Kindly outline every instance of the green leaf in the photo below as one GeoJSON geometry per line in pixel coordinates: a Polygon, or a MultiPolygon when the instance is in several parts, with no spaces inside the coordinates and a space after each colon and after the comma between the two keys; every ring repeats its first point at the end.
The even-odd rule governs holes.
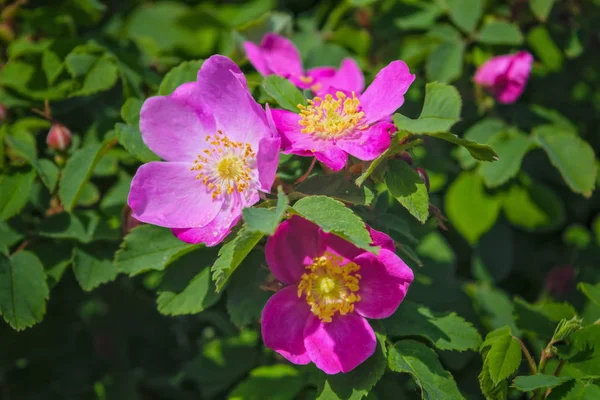
{"type": "Polygon", "coordinates": [[[423,29],[427,29],[434,25],[435,21],[445,12],[437,3],[418,3],[414,4],[421,9],[406,16],[399,17],[394,20],[394,24],[399,28],[403,30],[423,29]]]}
{"type": "Polygon", "coordinates": [[[479,375],[479,381],[481,390],[486,399],[487,400],[506,400],[508,397],[508,385],[507,381],[503,380],[498,385],[494,384],[490,376],[489,369],[486,364],[479,375]]]}
{"type": "Polygon", "coordinates": [[[212,277],[215,283],[217,291],[221,291],[233,273],[250,252],[258,243],[264,235],[260,232],[255,232],[251,231],[245,227],[242,227],[235,237],[230,241],[222,246],[219,251],[218,257],[211,269],[213,273],[212,277]]]}
{"type": "Polygon", "coordinates": [[[16,170],[4,175],[0,175],[0,221],[9,219],[20,212],[23,207],[27,204],[35,176],[34,169],[29,169],[16,170]]]}
{"type": "Polygon", "coordinates": [[[290,82],[284,78],[273,74],[266,77],[263,83],[263,87],[268,94],[273,97],[282,108],[294,112],[298,112],[299,110],[298,105],[306,105],[306,100],[300,91],[290,82]]]}
{"type": "Polygon", "coordinates": [[[520,333],[514,321],[513,314],[514,305],[504,291],[489,286],[489,284],[478,284],[468,287],[469,295],[472,297],[473,303],[480,316],[482,323],[489,329],[496,329],[500,327],[507,327],[515,336],[519,336],[520,333]]]}
{"type": "Polygon", "coordinates": [[[0,221],[0,252],[8,253],[9,248],[17,243],[25,237],[25,234],[19,226],[12,227],[8,222],[0,221]]]}
{"type": "Polygon", "coordinates": [[[587,381],[577,379],[563,384],[555,388],[547,398],[549,400],[594,400],[600,398],[600,386],[593,384],[591,380],[587,381]]]}
{"type": "Polygon", "coordinates": [[[42,68],[46,76],[46,78],[49,84],[53,84],[63,70],[64,68],[64,64],[56,53],[46,48],[42,54],[42,68]]]}
{"type": "Polygon", "coordinates": [[[372,191],[366,186],[357,187],[351,180],[349,180],[345,173],[336,173],[338,174],[320,175],[316,175],[309,178],[301,183],[296,187],[296,191],[306,195],[321,195],[331,197],[337,200],[353,204],[368,205],[372,202],[374,195],[372,191]]]}
{"type": "Polygon", "coordinates": [[[588,283],[580,282],[577,287],[585,296],[595,304],[600,306],[600,283],[593,285],[588,283]]]}
{"type": "Polygon", "coordinates": [[[210,264],[214,258],[216,250],[208,248],[200,248],[185,254],[169,265],[166,274],[157,290],[158,294],[157,304],[159,312],[166,315],[173,315],[196,314],[215,304],[221,296],[216,291],[210,275],[210,264]]]}
{"type": "Polygon", "coordinates": [[[572,378],[566,377],[562,377],[550,375],[542,374],[537,374],[529,376],[519,376],[515,378],[512,386],[521,391],[527,392],[542,388],[546,389],[555,387],[571,379],[572,378]]]}
{"type": "Polygon", "coordinates": [[[0,313],[8,324],[16,330],[23,330],[41,321],[46,311],[46,301],[50,297],[43,266],[40,261],[34,254],[27,251],[22,251],[15,254],[10,258],[0,252],[0,313]]]}
{"type": "Polygon", "coordinates": [[[546,126],[535,128],[533,133],[535,138],[539,144],[546,152],[551,162],[559,171],[565,181],[573,191],[580,193],[589,198],[594,190],[597,173],[594,151],[588,143],[571,133],[553,129],[546,126]]]}
{"type": "Polygon", "coordinates": [[[563,233],[563,241],[566,245],[574,247],[580,249],[584,249],[588,247],[592,241],[592,234],[586,227],[579,224],[573,224],[568,226],[563,233]]]}
{"type": "Polygon", "coordinates": [[[237,385],[232,391],[227,398],[229,400],[261,400],[265,399],[276,400],[286,400],[295,398],[302,389],[305,384],[305,380],[298,370],[290,365],[282,364],[274,364],[276,365],[263,366],[256,368],[250,372],[250,376],[237,385]]]}
{"type": "Polygon", "coordinates": [[[562,53],[553,40],[545,26],[539,25],[530,30],[527,36],[527,42],[534,52],[548,69],[555,72],[562,70],[563,58],[562,53]]]}
{"type": "Polygon", "coordinates": [[[143,100],[133,97],[129,97],[125,102],[121,108],[121,117],[127,124],[132,125],[136,127],[139,125],[140,113],[143,104],[143,100]]]}
{"type": "Polygon", "coordinates": [[[241,327],[251,324],[259,320],[264,307],[271,294],[268,290],[261,287],[263,284],[267,284],[270,273],[268,269],[264,267],[264,254],[260,252],[252,252],[241,264],[238,268],[237,272],[231,278],[227,294],[227,310],[231,320],[236,326],[241,327]]]}
{"type": "Polygon", "coordinates": [[[377,344],[374,354],[363,363],[350,372],[343,374],[331,375],[327,375],[323,388],[317,396],[317,400],[359,400],[366,396],[383,375],[386,369],[387,350],[385,342],[386,338],[383,334],[379,333],[380,329],[375,325],[377,344]]]}
{"type": "Polygon", "coordinates": [[[33,166],[45,186],[52,192],[55,188],[58,179],[59,169],[52,161],[46,159],[38,160],[36,152],[35,146],[31,146],[22,139],[14,136],[6,136],[5,139],[7,143],[11,148],[15,154],[17,154],[27,161],[31,165],[33,166]]]}
{"type": "Polygon", "coordinates": [[[454,312],[448,313],[434,313],[426,307],[408,301],[404,301],[395,313],[390,317],[382,321],[388,335],[393,336],[408,337],[419,336],[426,339],[437,348],[443,350],[454,350],[458,351],[471,350],[477,350],[481,344],[481,337],[475,328],[468,322],[454,312]]]}
{"type": "Polygon", "coordinates": [[[362,220],[341,202],[325,196],[309,196],[297,201],[293,207],[295,211],[305,218],[321,227],[324,231],[333,233],[352,243],[358,247],[374,253],[378,248],[371,246],[372,239],[362,220]]]}
{"type": "Polygon", "coordinates": [[[530,108],[531,111],[538,116],[550,122],[557,127],[560,131],[568,131],[577,134],[577,126],[573,124],[570,120],[556,110],[545,108],[537,104],[533,104],[530,108]]]}
{"type": "Polygon", "coordinates": [[[555,192],[546,186],[529,180],[525,180],[520,183],[516,183],[510,186],[509,190],[502,196],[502,206],[507,220],[513,225],[521,228],[527,231],[537,231],[535,230],[547,231],[555,229],[562,225],[565,219],[565,210],[562,202],[555,192]]]}
{"type": "Polygon", "coordinates": [[[112,141],[108,140],[101,144],[91,145],[82,148],[73,153],[69,159],[64,169],[60,179],[58,194],[66,211],[71,211],[76,205],[85,185],[91,176],[96,165],[102,157],[108,148],[112,145],[112,141]]]}
{"type": "Polygon", "coordinates": [[[120,123],[116,123],[115,126],[116,137],[119,142],[128,152],[140,161],[144,163],[154,161],[160,161],[159,157],[153,153],[143,141],[141,133],[137,127],[120,123]]]}
{"type": "Polygon", "coordinates": [[[65,64],[68,71],[72,77],[79,77],[85,75],[91,68],[98,59],[98,56],[96,55],[84,53],[71,53],[66,56],[65,60],[65,64]]]}
{"type": "Polygon", "coordinates": [[[423,180],[415,170],[404,161],[391,159],[388,163],[388,170],[385,177],[385,183],[391,195],[397,200],[416,218],[422,223],[426,222],[429,215],[429,197],[427,189],[423,180]]]}
{"type": "Polygon", "coordinates": [[[496,385],[507,378],[515,372],[521,363],[522,357],[521,348],[517,339],[509,335],[497,339],[492,344],[487,354],[485,361],[489,367],[489,371],[492,382],[496,385]]]}
{"type": "Polygon", "coordinates": [[[521,164],[523,159],[530,148],[531,143],[528,136],[516,130],[514,131],[503,132],[494,136],[488,143],[497,153],[499,159],[495,162],[482,164],[479,171],[482,176],[487,187],[493,188],[501,185],[517,174],[521,168],[521,164]]]}
{"type": "MultiPolygon", "coordinates": [[[[482,144],[488,144],[488,143],[492,137],[501,132],[506,128],[506,124],[501,120],[493,118],[485,118],[470,127],[464,134],[464,139],[470,141],[482,144]]],[[[466,148],[462,147],[457,150],[457,158],[463,169],[470,169],[478,164],[476,160],[471,156],[466,148]]]]}
{"type": "Polygon", "coordinates": [[[115,255],[115,265],[120,272],[130,275],[136,275],[149,270],[163,270],[168,264],[184,254],[200,246],[196,245],[191,245],[181,241],[174,236],[169,229],[147,224],[132,229],[125,237],[119,249],[115,255]]]}
{"type": "Polygon", "coordinates": [[[514,316],[517,324],[520,329],[539,336],[544,340],[552,337],[556,326],[561,319],[571,319],[576,313],[574,309],[570,304],[566,303],[547,302],[536,304],[531,304],[520,298],[516,298],[514,303],[515,307],[514,312],[514,316]]]}
{"type": "Polygon", "coordinates": [[[408,339],[399,341],[390,349],[388,359],[389,367],[392,371],[412,374],[411,375],[421,389],[421,397],[426,400],[464,399],[450,373],[443,368],[436,353],[432,349],[421,343],[413,340],[408,339]]]}
{"type": "Polygon", "coordinates": [[[500,199],[489,195],[485,192],[483,185],[483,180],[476,174],[468,172],[462,172],[448,189],[445,200],[445,209],[448,217],[453,226],[472,244],[477,243],[480,237],[493,226],[498,216],[501,205],[500,199]]]}
{"type": "Polygon", "coordinates": [[[422,134],[444,132],[449,131],[452,126],[460,120],[460,116],[462,105],[462,101],[460,95],[455,87],[450,85],[435,82],[426,84],[426,93],[423,108],[418,119],[414,120],[399,114],[394,114],[394,123],[399,130],[404,130],[414,134],[422,134]]]}
{"type": "Polygon", "coordinates": [[[532,0],[529,2],[532,13],[541,21],[545,22],[550,13],[553,6],[555,0],[532,0]]]}
{"type": "Polygon", "coordinates": [[[426,134],[426,135],[438,138],[462,146],[467,149],[471,156],[477,160],[482,161],[498,161],[498,156],[492,147],[484,144],[480,144],[472,141],[461,138],[449,132],[440,132],[438,133],[430,133],[426,134]]]}
{"type": "Polygon", "coordinates": [[[483,12],[482,2],[479,0],[446,0],[446,5],[447,5],[450,18],[459,28],[468,33],[472,33],[478,24],[483,12]]]}
{"type": "Polygon", "coordinates": [[[82,83],[78,90],[72,93],[71,96],[88,96],[101,91],[105,91],[114,86],[118,78],[118,69],[114,60],[109,55],[104,55],[97,60],[85,75],[82,83]]]}
{"type": "Polygon", "coordinates": [[[43,220],[39,227],[39,235],[45,237],[60,239],[73,239],[85,243],[91,241],[93,232],[98,223],[98,217],[94,218],[90,214],[70,213],[63,212],[49,216],[43,220]]]}
{"type": "Polygon", "coordinates": [[[523,36],[518,25],[503,21],[493,21],[483,26],[483,27],[476,36],[477,40],[482,43],[492,45],[512,45],[517,46],[523,44],[523,36]]]}
{"type": "Polygon", "coordinates": [[[205,60],[192,60],[188,61],[185,61],[173,68],[166,74],[161,83],[158,91],[158,95],[163,96],[169,95],[174,92],[174,90],[182,84],[188,82],[196,81],[197,79],[198,73],[204,61],[205,60]]]}
{"type": "Polygon", "coordinates": [[[464,55],[466,43],[460,39],[442,41],[438,46],[433,49],[427,60],[425,68],[428,81],[438,81],[444,83],[449,83],[456,80],[461,76],[463,71],[464,55]]]}
{"type": "Polygon", "coordinates": [[[266,235],[273,235],[282,218],[283,218],[288,207],[289,201],[283,190],[279,187],[276,207],[268,209],[265,208],[255,207],[246,208],[242,210],[243,217],[246,224],[246,230],[253,232],[259,232],[266,235]]]}
{"type": "Polygon", "coordinates": [[[117,277],[118,273],[116,266],[113,264],[112,259],[113,252],[107,251],[106,246],[86,249],[75,247],[73,250],[72,260],[73,270],[76,278],[81,287],[86,291],[90,291],[102,284],[112,281],[117,277]]]}

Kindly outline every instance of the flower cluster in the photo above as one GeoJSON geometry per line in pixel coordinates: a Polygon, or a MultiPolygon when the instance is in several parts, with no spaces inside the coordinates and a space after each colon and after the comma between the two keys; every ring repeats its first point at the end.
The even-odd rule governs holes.
{"type": "MultiPolygon", "coordinates": [[[[259,201],[260,193],[270,193],[275,178],[279,152],[314,157],[332,170],[339,171],[347,165],[349,155],[361,160],[373,160],[389,148],[394,129],[391,114],[403,104],[405,94],[415,78],[403,61],[393,61],[380,71],[365,91],[362,72],[354,60],[345,58],[339,68],[321,67],[304,70],[298,50],[290,41],[275,34],[267,34],[260,45],[247,42],[244,47],[252,64],[263,75],[278,74],[302,89],[310,89],[315,96],[296,113],[279,109],[263,109],[252,97],[243,74],[236,64],[225,56],[215,55],[205,61],[195,81],[181,85],[171,95],[148,98],[140,112],[140,128],[144,143],[165,161],[143,164],[133,178],[128,200],[132,220],[167,227],[182,241],[213,246],[219,244],[239,221],[243,210],[259,201]]],[[[266,247],[267,263],[274,277],[287,286],[273,294],[262,312],[262,331],[265,344],[292,362],[299,364],[313,363],[329,374],[350,371],[374,353],[376,345],[375,334],[365,318],[377,319],[391,316],[402,301],[413,278],[412,270],[395,254],[393,241],[387,236],[368,227],[374,246],[380,247],[377,255],[367,252],[297,216],[293,216],[279,225],[275,234],[268,239],[266,247]]],[[[526,53],[492,59],[477,72],[475,81],[489,88],[501,102],[512,102],[522,93],[533,59],[526,53]]]]}

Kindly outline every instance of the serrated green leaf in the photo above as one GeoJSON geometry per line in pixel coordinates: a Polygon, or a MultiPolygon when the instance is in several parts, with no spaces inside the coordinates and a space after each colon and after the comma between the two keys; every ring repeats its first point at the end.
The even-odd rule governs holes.
{"type": "Polygon", "coordinates": [[[532,0],[529,2],[532,13],[541,21],[545,22],[550,13],[553,6],[555,0],[532,0]]]}
{"type": "Polygon", "coordinates": [[[88,214],[79,214],[62,212],[45,218],[39,226],[38,234],[43,237],[59,239],[73,239],[83,243],[87,243],[91,240],[93,231],[99,220],[92,221],[88,214]]]}
{"type": "Polygon", "coordinates": [[[583,194],[586,197],[590,197],[594,189],[597,173],[594,151],[590,145],[585,141],[569,132],[565,132],[558,129],[553,129],[547,126],[535,128],[533,134],[537,141],[547,154],[551,162],[559,171],[565,181],[573,191],[583,194]]]}
{"type": "Polygon", "coordinates": [[[492,147],[461,138],[449,132],[441,132],[437,133],[429,133],[425,135],[434,137],[465,147],[472,157],[480,161],[498,161],[498,156],[492,147]]]}
{"type": "Polygon", "coordinates": [[[257,367],[250,372],[250,376],[237,385],[228,396],[227,400],[261,400],[265,399],[276,400],[286,400],[295,398],[302,389],[305,384],[305,380],[298,370],[290,365],[280,364],[257,367]]]}
{"type": "Polygon", "coordinates": [[[591,380],[581,380],[572,380],[561,385],[553,389],[549,396],[546,398],[549,400],[595,400],[600,398],[600,386],[593,384],[591,380]]]}
{"type": "Polygon", "coordinates": [[[359,400],[366,396],[383,375],[386,369],[387,349],[385,341],[385,335],[378,333],[379,329],[375,326],[377,341],[377,346],[373,355],[360,365],[353,370],[345,374],[327,375],[323,388],[317,396],[317,400],[359,400]]]}
{"type": "Polygon", "coordinates": [[[324,231],[333,233],[352,243],[358,247],[374,253],[378,248],[371,246],[371,237],[362,220],[341,202],[325,196],[309,196],[297,201],[293,207],[295,211],[305,218],[321,227],[324,231]]]}
{"type": "Polygon", "coordinates": [[[493,342],[487,354],[485,361],[489,368],[490,377],[495,385],[497,385],[503,380],[507,378],[515,372],[521,363],[522,357],[521,348],[518,340],[510,336],[503,336],[493,342]]]}
{"type": "Polygon", "coordinates": [[[501,203],[500,199],[489,195],[484,190],[482,178],[475,174],[470,172],[462,172],[452,184],[448,190],[445,200],[445,209],[448,217],[453,226],[472,244],[476,243],[482,235],[490,229],[494,224],[499,214],[501,203]]]}
{"type": "Polygon", "coordinates": [[[476,36],[477,40],[482,43],[492,45],[514,45],[516,46],[522,44],[524,39],[518,25],[503,21],[493,21],[483,26],[476,36]]]}
{"type": "Polygon", "coordinates": [[[422,134],[444,132],[449,131],[452,126],[460,120],[460,116],[462,105],[462,101],[460,95],[455,87],[448,85],[435,82],[426,84],[426,93],[423,108],[418,119],[410,119],[400,114],[395,114],[393,118],[395,126],[400,130],[404,130],[414,134],[422,134]]]}
{"type": "Polygon", "coordinates": [[[43,266],[40,261],[33,253],[26,251],[21,251],[10,257],[0,253],[0,313],[8,324],[16,330],[23,330],[41,321],[46,311],[46,302],[49,296],[49,291],[43,266]]]}
{"type": "Polygon", "coordinates": [[[53,84],[64,68],[64,64],[56,53],[46,48],[42,54],[42,68],[46,76],[47,81],[51,84],[53,84]]]}
{"type": "Polygon", "coordinates": [[[9,219],[20,212],[23,207],[27,204],[29,196],[35,177],[35,173],[33,169],[28,168],[10,172],[7,174],[0,175],[0,221],[9,219]]]}
{"type": "MultiPolygon", "coordinates": [[[[470,127],[465,133],[463,138],[466,140],[485,145],[497,134],[505,130],[506,124],[501,120],[493,118],[485,118],[470,127]]],[[[477,160],[473,158],[465,147],[460,147],[457,152],[457,158],[463,169],[469,169],[477,165],[477,160]]]]}
{"type": "Polygon", "coordinates": [[[456,25],[467,33],[471,33],[476,27],[482,15],[483,9],[482,2],[479,0],[446,0],[446,5],[451,19],[456,25]]]}
{"type": "Polygon", "coordinates": [[[90,178],[95,167],[106,151],[112,144],[112,140],[108,140],[103,143],[84,147],[73,153],[69,159],[62,173],[60,180],[58,194],[66,211],[72,211],[78,200],[82,193],[83,188],[90,178]]]}
{"type": "Polygon", "coordinates": [[[71,53],[66,56],[65,61],[65,65],[68,71],[72,77],[79,77],[85,75],[91,68],[98,59],[97,55],[82,53],[71,53]]]}
{"type": "Polygon", "coordinates": [[[345,173],[337,173],[339,174],[321,175],[316,175],[309,178],[301,183],[296,187],[296,191],[308,195],[324,195],[348,203],[364,205],[369,205],[374,197],[373,192],[366,186],[357,187],[351,180],[349,180],[345,173]]]}
{"type": "Polygon", "coordinates": [[[215,249],[205,248],[200,248],[185,254],[169,265],[166,274],[157,290],[158,294],[157,304],[159,312],[166,315],[173,315],[196,314],[215,304],[220,299],[220,294],[216,292],[215,287],[210,275],[210,265],[216,254],[215,249]]]}
{"type": "Polygon", "coordinates": [[[199,245],[192,245],[181,241],[175,237],[169,229],[152,225],[146,224],[137,227],[131,230],[124,239],[119,250],[115,253],[115,264],[120,272],[130,275],[136,275],[151,270],[162,270],[171,262],[175,260],[179,257],[199,247],[199,245]]]}
{"type": "Polygon", "coordinates": [[[80,87],[75,92],[71,93],[71,97],[76,96],[89,96],[101,91],[105,91],[113,87],[116,83],[119,76],[117,66],[114,60],[106,54],[98,59],[84,76],[80,87]]]}
{"type": "Polygon", "coordinates": [[[514,322],[513,313],[514,306],[509,297],[502,290],[482,284],[470,286],[468,291],[473,300],[474,306],[479,312],[482,323],[489,329],[495,329],[505,326],[516,336],[520,336],[520,332],[514,322]]]}
{"type": "Polygon", "coordinates": [[[461,77],[463,71],[464,55],[466,44],[461,38],[453,40],[444,40],[431,52],[427,60],[425,68],[428,81],[438,81],[444,83],[449,83],[454,81],[461,77]]]}
{"type": "Polygon", "coordinates": [[[137,127],[120,123],[116,123],[115,126],[115,132],[119,143],[132,155],[140,161],[144,163],[154,161],[159,161],[160,157],[153,153],[143,141],[141,133],[137,127]]]}
{"type": "Polygon", "coordinates": [[[306,100],[300,91],[290,82],[284,78],[273,74],[266,77],[263,83],[263,87],[268,94],[274,98],[281,107],[289,111],[298,112],[298,105],[306,105],[306,100]]]}
{"type": "Polygon", "coordinates": [[[588,283],[580,282],[577,287],[587,298],[596,304],[600,306],[600,283],[593,285],[588,283]]]}
{"type": "Polygon", "coordinates": [[[565,219],[565,211],[563,203],[556,193],[546,186],[536,182],[528,181],[512,184],[502,198],[502,206],[507,220],[513,225],[528,231],[534,231],[539,230],[543,231],[552,230],[562,225],[565,219]]]}
{"type": "Polygon", "coordinates": [[[250,231],[244,226],[232,240],[222,246],[219,252],[218,257],[211,268],[212,276],[216,286],[216,290],[220,292],[224,287],[230,277],[240,264],[263,237],[263,233],[250,231]]]}
{"type": "Polygon", "coordinates": [[[192,60],[188,61],[185,61],[173,68],[166,74],[161,83],[157,94],[163,96],[169,95],[178,87],[183,83],[195,81],[197,80],[198,72],[203,64],[204,60],[192,60]]]}
{"type": "Polygon", "coordinates": [[[475,328],[469,323],[455,313],[434,313],[426,307],[408,301],[404,301],[393,315],[382,322],[389,336],[400,336],[408,337],[419,336],[425,338],[438,349],[462,351],[467,350],[477,350],[481,344],[481,337],[475,328]]]}
{"type": "Polygon", "coordinates": [[[498,155],[498,160],[492,163],[486,163],[481,165],[479,171],[484,180],[485,185],[490,188],[500,186],[513,177],[519,172],[524,157],[530,149],[531,142],[528,136],[518,131],[510,131],[497,134],[489,140],[488,144],[495,150],[498,155]]]}
{"type": "Polygon", "coordinates": [[[22,139],[18,137],[10,136],[6,136],[5,139],[8,145],[10,146],[14,153],[24,158],[29,164],[33,166],[43,183],[49,190],[51,192],[55,189],[59,173],[58,167],[51,161],[46,159],[38,160],[38,157],[36,153],[35,145],[31,146],[22,139]]]}
{"type": "Polygon", "coordinates": [[[287,209],[289,202],[288,198],[280,187],[278,191],[278,195],[276,207],[270,209],[255,207],[246,208],[242,210],[243,217],[246,224],[246,229],[253,232],[259,232],[268,235],[273,235],[282,218],[283,218],[287,209]]]}
{"type": "Polygon", "coordinates": [[[432,349],[421,343],[413,340],[408,339],[399,341],[390,349],[388,360],[389,367],[392,371],[412,374],[411,375],[421,389],[421,397],[426,400],[464,399],[450,373],[443,368],[436,353],[432,349]]]}
{"type": "Polygon", "coordinates": [[[563,319],[571,319],[576,313],[574,307],[567,303],[546,302],[537,304],[531,304],[520,298],[516,298],[514,302],[515,307],[514,312],[515,319],[520,329],[539,336],[543,339],[550,339],[554,333],[557,323],[563,319]]]}
{"type": "Polygon", "coordinates": [[[73,271],[78,282],[82,289],[86,291],[90,291],[103,284],[112,281],[117,277],[118,273],[117,269],[112,260],[113,252],[109,251],[104,246],[99,248],[92,248],[86,249],[75,247],[73,250],[72,259],[73,271]]]}
{"type": "Polygon", "coordinates": [[[489,369],[485,364],[484,367],[478,377],[481,390],[483,395],[485,396],[486,400],[506,400],[508,397],[508,383],[505,379],[496,385],[492,380],[490,376],[489,369]]]}
{"type": "Polygon", "coordinates": [[[536,375],[524,376],[519,376],[514,379],[512,386],[521,391],[527,392],[542,388],[546,389],[555,387],[573,378],[566,377],[562,377],[550,375],[542,374],[534,374],[536,375]]]}
{"type": "Polygon", "coordinates": [[[391,195],[397,200],[416,218],[422,223],[425,223],[429,215],[429,197],[427,189],[423,180],[415,170],[405,162],[400,160],[389,160],[388,165],[388,169],[385,178],[386,185],[391,195]]]}

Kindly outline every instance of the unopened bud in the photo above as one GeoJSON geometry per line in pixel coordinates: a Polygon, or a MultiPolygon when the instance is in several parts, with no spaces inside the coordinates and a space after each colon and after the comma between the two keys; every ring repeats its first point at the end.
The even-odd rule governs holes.
{"type": "Polygon", "coordinates": [[[70,147],[71,143],[72,135],[69,129],[63,125],[58,123],[54,123],[51,128],[49,132],[46,140],[48,147],[54,150],[59,151],[64,151],[70,147]]]}
{"type": "Polygon", "coordinates": [[[430,183],[428,175],[424,169],[420,168],[416,168],[415,171],[419,174],[421,178],[424,182],[428,192],[429,192],[430,188],[430,183]]]}
{"type": "Polygon", "coordinates": [[[411,166],[413,165],[413,159],[411,155],[407,152],[405,151],[395,156],[398,158],[404,161],[411,166]]]}

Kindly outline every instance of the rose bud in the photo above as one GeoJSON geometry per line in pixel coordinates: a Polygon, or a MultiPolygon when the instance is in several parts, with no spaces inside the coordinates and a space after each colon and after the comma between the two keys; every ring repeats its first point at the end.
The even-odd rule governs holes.
{"type": "Polygon", "coordinates": [[[421,168],[416,168],[415,171],[419,174],[421,178],[424,182],[428,192],[429,192],[430,188],[430,183],[429,178],[425,170],[421,168]]]}
{"type": "Polygon", "coordinates": [[[54,150],[59,151],[64,151],[70,147],[72,138],[72,135],[70,131],[67,127],[63,125],[58,123],[54,123],[51,128],[49,132],[46,140],[48,147],[54,150]]]}
{"type": "Polygon", "coordinates": [[[404,161],[409,165],[412,166],[413,164],[413,159],[411,155],[407,152],[405,151],[397,155],[394,157],[400,159],[404,161]]]}

